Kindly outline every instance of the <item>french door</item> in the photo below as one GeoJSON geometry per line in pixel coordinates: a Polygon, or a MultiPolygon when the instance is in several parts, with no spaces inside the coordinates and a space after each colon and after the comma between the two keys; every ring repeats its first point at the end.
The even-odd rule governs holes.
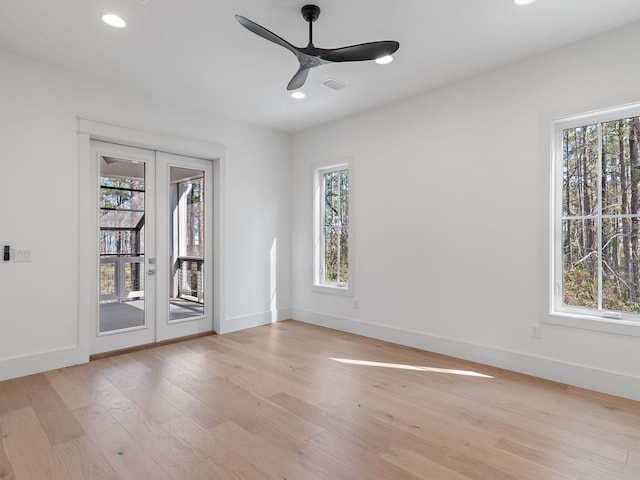
{"type": "Polygon", "coordinates": [[[212,267],[212,167],[209,161],[95,141],[91,141],[91,158],[95,163],[97,229],[96,233],[98,301],[90,348],[92,354],[118,350],[212,330],[212,267]]]}

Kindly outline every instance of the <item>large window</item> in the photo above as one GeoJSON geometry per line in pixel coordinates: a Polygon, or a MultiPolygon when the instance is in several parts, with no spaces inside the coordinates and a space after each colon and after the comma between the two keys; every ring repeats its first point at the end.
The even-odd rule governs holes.
{"type": "Polygon", "coordinates": [[[315,170],[315,216],[316,220],[315,239],[314,285],[327,291],[346,294],[351,293],[350,270],[350,225],[349,221],[350,213],[350,185],[352,174],[348,163],[315,170]]]}
{"type": "Polygon", "coordinates": [[[554,279],[554,311],[579,314],[610,319],[640,321],[640,106],[601,112],[559,121],[555,125],[555,168],[554,279]]]}

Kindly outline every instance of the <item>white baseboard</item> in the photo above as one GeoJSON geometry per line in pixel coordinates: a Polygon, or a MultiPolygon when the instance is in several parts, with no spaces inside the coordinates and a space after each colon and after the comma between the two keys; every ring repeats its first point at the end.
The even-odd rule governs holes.
{"type": "Polygon", "coordinates": [[[291,318],[291,310],[287,308],[263,312],[250,315],[228,318],[221,322],[221,326],[219,334],[223,334],[274,323],[291,318]]]}
{"type": "Polygon", "coordinates": [[[75,365],[89,362],[89,354],[87,350],[77,346],[73,346],[57,350],[44,352],[6,359],[0,359],[0,381],[20,377],[75,365]]]}
{"type": "Polygon", "coordinates": [[[430,335],[423,333],[358,320],[332,316],[291,307],[291,318],[307,323],[403,345],[471,361],[562,383],[640,401],[640,378],[619,373],[522,353],[430,335]]]}

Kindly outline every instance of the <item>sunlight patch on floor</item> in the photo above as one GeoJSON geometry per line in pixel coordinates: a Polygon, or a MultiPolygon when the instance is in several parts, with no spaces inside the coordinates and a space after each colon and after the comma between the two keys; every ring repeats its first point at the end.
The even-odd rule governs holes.
{"type": "Polygon", "coordinates": [[[399,364],[378,362],[362,360],[335,358],[330,358],[330,359],[340,363],[355,365],[370,366],[389,368],[436,373],[442,373],[447,374],[469,376],[487,378],[495,378],[491,376],[473,371],[441,368],[399,364]]]}

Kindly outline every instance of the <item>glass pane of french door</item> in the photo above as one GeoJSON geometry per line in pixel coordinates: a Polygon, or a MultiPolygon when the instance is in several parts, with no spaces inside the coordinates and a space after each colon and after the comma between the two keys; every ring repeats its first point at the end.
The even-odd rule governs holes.
{"type": "Polygon", "coordinates": [[[170,166],[169,175],[170,229],[169,270],[169,322],[178,322],[203,317],[205,313],[205,264],[206,246],[205,229],[206,209],[205,196],[209,194],[205,190],[205,171],[175,166],[170,166]]]}
{"type": "Polygon", "coordinates": [[[99,276],[100,297],[99,302],[99,322],[98,335],[145,327],[145,272],[146,166],[144,162],[101,156],[99,176],[99,255],[100,259],[99,276]]]}

